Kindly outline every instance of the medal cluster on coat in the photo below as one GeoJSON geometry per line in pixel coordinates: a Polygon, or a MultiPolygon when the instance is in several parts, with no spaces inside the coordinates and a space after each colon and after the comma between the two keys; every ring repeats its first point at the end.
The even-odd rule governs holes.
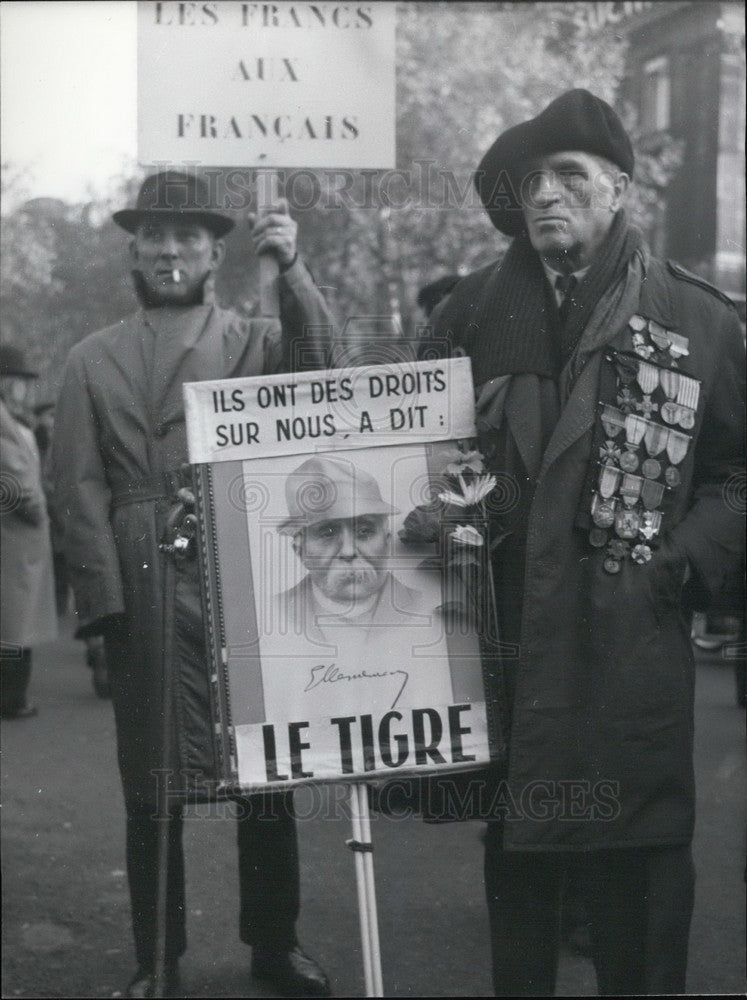
{"type": "Polygon", "coordinates": [[[614,402],[601,400],[600,417],[605,436],[597,457],[600,471],[592,497],[590,543],[597,548],[605,548],[604,570],[611,574],[618,573],[627,557],[637,564],[646,564],[652,557],[652,546],[660,532],[668,495],[683,481],[679,467],[687,454],[692,438],[688,432],[694,428],[700,392],[700,382],[679,370],[678,360],[689,353],[687,338],[667,330],[655,321],[635,314],[630,320],[631,351],[611,350],[606,357],[615,369],[616,393],[614,402]]]}

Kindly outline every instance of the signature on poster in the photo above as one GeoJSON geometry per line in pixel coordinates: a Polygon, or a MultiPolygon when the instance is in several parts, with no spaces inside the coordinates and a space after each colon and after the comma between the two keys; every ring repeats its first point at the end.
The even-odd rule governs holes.
{"type": "Polygon", "coordinates": [[[398,678],[399,687],[390,708],[395,708],[409,680],[409,671],[398,669],[382,671],[369,671],[365,669],[352,673],[348,673],[338,668],[336,664],[331,664],[318,664],[310,668],[310,678],[304,690],[306,692],[325,684],[332,684],[342,681],[359,681],[380,680],[394,677],[398,678]]]}

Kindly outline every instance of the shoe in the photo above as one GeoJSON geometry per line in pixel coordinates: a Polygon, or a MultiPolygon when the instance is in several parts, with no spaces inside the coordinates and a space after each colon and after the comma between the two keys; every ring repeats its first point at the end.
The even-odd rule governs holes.
{"type": "Polygon", "coordinates": [[[5,711],[2,712],[2,719],[21,719],[35,717],[38,713],[38,708],[35,706],[25,706],[15,710],[5,711]]]}
{"type": "Polygon", "coordinates": [[[259,946],[253,948],[251,974],[258,979],[265,980],[280,992],[290,997],[306,996],[327,997],[332,996],[329,980],[319,965],[297,945],[288,950],[280,950],[259,946]]]}
{"type": "MultiPolygon", "coordinates": [[[[135,975],[126,988],[124,996],[130,998],[156,998],[155,987],[155,974],[153,970],[140,967],[135,975]]],[[[180,981],[178,963],[167,963],[165,971],[165,984],[164,997],[176,997],[180,995],[180,981]]]]}

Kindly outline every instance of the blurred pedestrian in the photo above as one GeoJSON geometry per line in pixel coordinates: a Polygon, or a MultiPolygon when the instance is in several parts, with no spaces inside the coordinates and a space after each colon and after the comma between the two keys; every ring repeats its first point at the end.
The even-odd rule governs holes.
{"type": "Polygon", "coordinates": [[[32,667],[32,649],[39,644],[53,640],[57,634],[50,535],[39,454],[32,428],[32,415],[28,403],[29,387],[38,374],[30,369],[21,350],[11,345],[1,345],[0,350],[0,473],[2,480],[2,494],[0,510],[0,632],[1,650],[0,654],[1,712],[4,719],[26,718],[36,714],[37,708],[28,702],[28,690],[32,667]]]}
{"type": "MultiPolygon", "coordinates": [[[[173,712],[179,735],[170,741],[170,802],[175,802],[170,819],[166,943],[168,991],[178,990],[178,959],[186,947],[181,803],[191,773],[199,784],[215,777],[209,682],[197,564],[190,560],[177,564],[175,592],[164,597],[163,557],[158,548],[175,494],[189,484],[181,474],[188,457],[181,385],[186,382],[287,371],[297,356],[311,369],[324,367],[326,353],[312,341],[313,331],[330,326],[323,299],[296,251],[296,225],[283,201],[252,221],[255,251],[275,255],[279,265],[280,318],[244,318],[215,304],[213,285],[234,220],[212,207],[207,185],[195,175],[163,170],[143,181],[135,208],[115,212],[114,220],[131,235],[130,252],[140,310],[113,326],[88,336],[70,352],[58,405],[54,455],[60,509],[64,512],[66,557],[83,633],[104,634],[116,720],[119,761],[127,813],[127,864],[138,969],[126,992],[130,996],[150,996],[154,990],[157,863],[157,773],[164,765],[163,732],[164,607],[173,607],[173,712]]],[[[299,906],[299,878],[296,831],[291,792],[241,800],[238,828],[241,939],[253,947],[252,973],[291,995],[328,995],[326,974],[299,948],[295,927],[299,906]]]]}
{"type": "MultiPolygon", "coordinates": [[[[69,609],[70,591],[63,542],[63,526],[60,514],[55,503],[52,452],[55,422],[55,404],[50,401],[45,401],[34,406],[35,425],[34,432],[39,450],[42,470],[42,481],[48,510],[54,571],[55,597],[58,618],[63,618],[69,609]]],[[[92,685],[97,696],[101,698],[111,697],[103,635],[95,635],[89,631],[80,636],[85,643],[85,664],[91,672],[92,685]]]]}
{"type": "Polygon", "coordinates": [[[54,416],[55,404],[50,401],[45,401],[34,406],[34,433],[39,452],[42,472],[42,480],[48,511],[54,571],[55,597],[58,617],[62,618],[67,612],[70,593],[62,544],[62,529],[54,504],[54,479],[52,465],[52,443],[54,431],[54,416]]]}
{"type": "Polygon", "coordinates": [[[516,651],[504,664],[505,698],[510,724],[507,765],[496,778],[496,814],[486,836],[485,879],[491,929],[494,987],[503,996],[554,994],[561,896],[569,873],[579,882],[587,908],[600,993],[625,995],[684,993],[694,878],[691,851],[694,818],[693,731],[694,662],[686,608],[713,599],[739,565],[745,537],[738,504],[730,502],[729,485],[744,475],[744,344],[736,311],[724,294],[675,263],[653,258],[624,208],[635,166],[631,141],[613,108],[587,91],[576,89],[559,96],[539,116],[510,128],[487,151],[474,178],[493,225],[513,240],[503,260],[465,277],[451,292],[423,349],[432,355],[468,354],[476,385],[479,444],[488,468],[516,490],[516,503],[499,517],[503,537],[493,560],[501,639],[516,651]]]}

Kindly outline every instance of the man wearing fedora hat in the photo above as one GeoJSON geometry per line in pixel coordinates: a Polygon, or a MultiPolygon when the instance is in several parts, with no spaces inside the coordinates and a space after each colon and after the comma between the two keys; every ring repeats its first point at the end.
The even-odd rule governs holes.
{"type": "Polygon", "coordinates": [[[743,532],[733,491],[743,468],[743,342],[736,310],[722,293],[675,263],[654,258],[625,214],[625,200],[635,170],[632,144],[613,108],[586,90],[575,89],[558,97],[536,117],[506,130],[487,151],[475,176],[476,188],[494,226],[513,239],[502,261],[463,278],[439,310],[426,351],[466,353],[473,361],[480,446],[490,470],[514,477],[518,502],[501,516],[504,539],[492,559],[502,639],[518,651],[505,665],[510,731],[507,761],[496,777],[501,794],[486,836],[485,873],[496,994],[554,994],[560,907],[565,881],[581,885],[589,916],[594,959],[601,993],[683,993],[694,880],[690,847],[694,822],[693,733],[693,660],[686,612],[715,598],[739,567],[743,532]]]}
{"type": "MultiPolygon", "coordinates": [[[[181,801],[214,776],[207,676],[197,568],[191,559],[177,565],[175,592],[165,599],[163,557],[157,548],[176,492],[186,484],[183,469],[187,454],[182,388],[184,382],[289,371],[297,358],[310,368],[325,367],[325,352],[313,333],[331,322],[323,299],[296,253],[296,225],[283,202],[250,221],[255,251],[274,255],[279,263],[280,318],[244,318],[215,304],[212,281],[225,256],[224,239],[235,223],[211,204],[207,186],[197,175],[164,170],[143,181],[135,207],[114,213],[114,220],[133,236],[129,247],[139,308],[134,314],[78,343],[69,354],[58,404],[54,452],[57,502],[64,518],[66,558],[80,623],[79,634],[104,633],[117,730],[118,755],[127,815],[127,864],[138,971],[128,988],[128,996],[151,996],[154,988],[157,849],[157,770],[164,767],[162,704],[164,647],[172,647],[175,732],[169,743],[172,810],[168,864],[166,948],[169,989],[176,990],[178,958],[186,948],[181,801]],[[164,609],[173,607],[173,624],[166,644],[164,609]]],[[[252,972],[290,995],[328,995],[329,985],[325,974],[299,947],[294,929],[299,907],[299,879],[295,824],[290,797],[276,794],[265,801],[242,800],[238,826],[241,939],[253,947],[252,972]]]]}

